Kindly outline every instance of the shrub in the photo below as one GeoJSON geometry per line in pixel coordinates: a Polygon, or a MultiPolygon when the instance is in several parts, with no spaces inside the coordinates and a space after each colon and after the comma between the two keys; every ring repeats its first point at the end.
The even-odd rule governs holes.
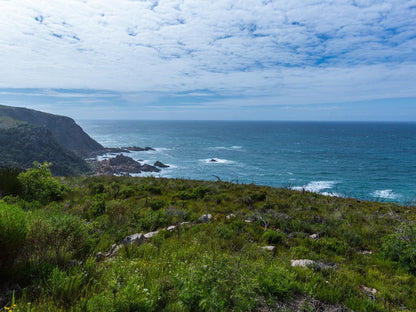
{"type": "Polygon", "coordinates": [[[0,202],[0,267],[1,271],[5,270],[9,270],[14,261],[15,257],[19,252],[25,241],[28,230],[28,223],[26,213],[21,208],[16,205],[10,205],[0,202]]]}
{"type": "Polygon", "coordinates": [[[416,236],[413,234],[415,229],[404,229],[402,233],[391,234],[383,239],[381,251],[382,256],[392,261],[396,262],[399,266],[408,271],[415,273],[416,271],[416,236]]]}
{"type": "Polygon", "coordinates": [[[262,294],[268,299],[276,298],[280,300],[285,299],[291,296],[296,289],[295,273],[290,272],[284,268],[273,265],[266,270],[261,272],[258,276],[259,289],[262,294]]]}
{"type": "Polygon", "coordinates": [[[274,230],[267,230],[263,233],[262,238],[266,243],[271,244],[280,244],[284,242],[286,237],[285,236],[283,233],[278,232],[274,230]]]}
{"type": "Polygon", "coordinates": [[[13,195],[15,196],[20,194],[21,192],[21,186],[17,178],[18,176],[22,171],[21,169],[15,168],[1,168],[0,171],[0,197],[8,195],[13,195]]]}
{"type": "Polygon", "coordinates": [[[51,163],[44,162],[43,164],[37,163],[39,162],[34,162],[34,168],[28,170],[19,174],[18,177],[19,182],[21,183],[23,196],[26,200],[38,200],[44,203],[54,200],[59,200],[63,198],[65,187],[59,183],[56,179],[53,178],[50,171],[51,163]]]}

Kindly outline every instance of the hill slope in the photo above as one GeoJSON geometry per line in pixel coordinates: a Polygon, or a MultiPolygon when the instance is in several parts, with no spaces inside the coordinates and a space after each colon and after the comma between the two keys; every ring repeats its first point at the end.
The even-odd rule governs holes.
{"type": "Polygon", "coordinates": [[[80,126],[77,125],[74,120],[68,117],[50,114],[26,108],[14,107],[0,105],[0,116],[5,116],[17,120],[47,128],[60,144],[67,149],[80,155],[87,155],[90,153],[95,152],[104,148],[103,146],[94,140],[85,133],[80,126]]]}
{"type": "Polygon", "coordinates": [[[51,172],[55,175],[78,175],[87,172],[91,170],[86,162],[79,156],[62,146],[47,128],[24,123],[10,118],[2,118],[0,121],[0,167],[17,167],[28,168],[32,166],[34,161],[42,162],[47,161],[52,162],[51,172]]]}
{"type": "Polygon", "coordinates": [[[62,179],[68,190],[62,201],[53,201],[41,208],[38,203],[9,198],[7,203],[0,203],[3,220],[14,218],[13,227],[5,227],[0,263],[3,273],[25,290],[16,287],[17,311],[112,311],[322,311],[416,311],[416,213],[414,207],[325,196],[307,192],[217,181],[211,182],[174,179],[102,176],[96,177],[62,179]]]}

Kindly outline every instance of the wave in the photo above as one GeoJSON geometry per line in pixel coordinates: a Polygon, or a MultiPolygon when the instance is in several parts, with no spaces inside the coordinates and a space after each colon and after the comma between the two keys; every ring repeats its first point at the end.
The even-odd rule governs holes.
{"type": "Polygon", "coordinates": [[[219,146],[208,148],[210,149],[225,150],[231,151],[232,150],[239,150],[243,148],[244,147],[240,146],[235,145],[230,147],[223,146],[219,146]]]}
{"type": "Polygon", "coordinates": [[[161,147],[157,147],[153,149],[158,152],[173,150],[170,148],[161,147]]]}
{"type": "Polygon", "coordinates": [[[298,186],[292,187],[292,189],[297,190],[304,190],[316,193],[320,193],[321,191],[333,188],[334,185],[338,183],[339,182],[333,181],[311,181],[311,182],[303,186],[298,186]]]}
{"type": "Polygon", "coordinates": [[[399,194],[394,193],[392,189],[386,189],[382,190],[377,190],[370,194],[373,196],[373,197],[385,199],[396,199],[401,196],[397,195],[399,194]]]}

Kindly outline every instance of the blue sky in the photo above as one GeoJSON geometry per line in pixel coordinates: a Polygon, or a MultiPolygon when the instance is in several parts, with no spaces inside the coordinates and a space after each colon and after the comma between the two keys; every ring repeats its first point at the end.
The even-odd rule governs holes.
{"type": "Polygon", "coordinates": [[[82,119],[220,119],[293,120],[383,120],[416,121],[416,1],[397,0],[340,0],[336,1],[298,0],[277,1],[267,0],[163,0],[36,0],[1,0],[0,8],[0,104],[28,107],[82,119]]]}

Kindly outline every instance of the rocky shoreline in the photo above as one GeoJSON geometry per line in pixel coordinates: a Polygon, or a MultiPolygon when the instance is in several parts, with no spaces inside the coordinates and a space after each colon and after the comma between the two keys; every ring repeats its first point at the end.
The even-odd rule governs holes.
{"type": "Polygon", "coordinates": [[[154,151],[155,149],[148,147],[144,147],[130,146],[132,147],[110,148],[105,148],[99,151],[94,152],[89,155],[89,160],[95,162],[95,175],[123,175],[138,174],[144,172],[154,172],[158,173],[162,170],[159,168],[168,168],[169,166],[165,164],[158,160],[152,165],[148,164],[143,164],[137,161],[130,157],[124,155],[123,153],[129,153],[132,151],[154,151]],[[105,155],[106,154],[115,154],[117,156],[102,160],[97,160],[97,157],[105,155]]]}

